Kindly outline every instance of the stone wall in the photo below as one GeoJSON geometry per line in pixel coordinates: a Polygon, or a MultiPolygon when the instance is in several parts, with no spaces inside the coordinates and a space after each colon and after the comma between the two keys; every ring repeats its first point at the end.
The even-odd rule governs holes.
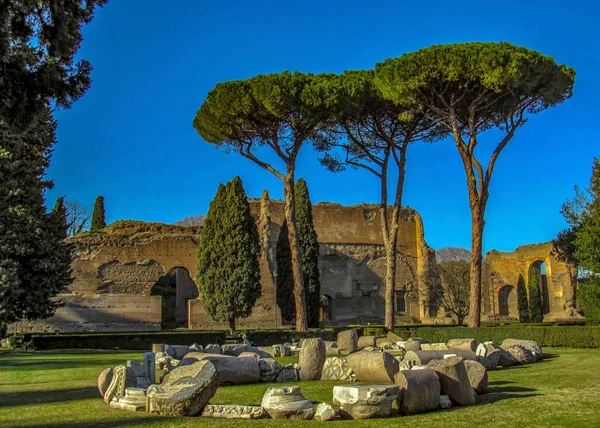
{"type": "Polygon", "coordinates": [[[526,284],[528,284],[529,268],[533,265],[542,269],[545,263],[545,275],[542,275],[541,290],[544,321],[554,321],[580,317],[575,308],[575,296],[577,272],[575,268],[560,261],[554,256],[552,242],[522,246],[511,252],[490,251],[485,256],[482,283],[483,302],[482,311],[491,321],[494,317],[510,320],[518,320],[517,297],[516,288],[519,275],[523,275],[526,284]]]}
{"type": "MultiPolygon", "coordinates": [[[[197,229],[153,223],[122,221],[109,225],[103,233],[87,233],[71,239],[77,249],[72,265],[74,281],[62,298],[71,302],[56,314],[67,322],[58,322],[54,318],[34,325],[36,329],[68,331],[122,329],[115,314],[136,314],[131,324],[131,330],[182,327],[198,329],[223,328],[223,324],[215,323],[204,311],[194,283],[196,272],[197,229]],[[97,310],[87,318],[88,301],[93,301],[97,310]],[[142,308],[155,308],[146,318],[142,308]],[[105,322],[100,321],[103,310],[106,314],[105,322]]],[[[379,208],[375,205],[358,205],[345,207],[338,204],[322,203],[313,206],[314,223],[320,245],[321,292],[328,301],[329,311],[325,320],[326,325],[355,323],[382,322],[384,313],[384,290],[385,260],[382,243],[379,208]]],[[[433,252],[425,242],[421,218],[416,211],[407,208],[402,210],[398,236],[398,263],[396,290],[427,286],[419,281],[419,273],[432,259],[433,252]]],[[[262,294],[249,318],[238,320],[238,327],[273,327],[282,323],[275,302],[274,278],[276,274],[275,249],[284,214],[283,201],[268,201],[271,213],[267,252],[261,260],[262,294]]],[[[406,311],[397,315],[402,321],[428,320],[425,302],[406,303],[406,311]]],[[[261,208],[261,200],[250,200],[251,211],[258,220],[261,208]]]]}

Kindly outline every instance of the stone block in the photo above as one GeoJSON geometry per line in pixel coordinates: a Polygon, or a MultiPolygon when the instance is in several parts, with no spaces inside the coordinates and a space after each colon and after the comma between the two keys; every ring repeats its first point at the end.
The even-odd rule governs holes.
{"type": "Polygon", "coordinates": [[[179,367],[192,364],[198,361],[202,361],[206,360],[212,362],[218,374],[218,382],[219,386],[226,385],[233,385],[258,383],[260,378],[260,370],[258,360],[253,357],[235,357],[223,355],[214,355],[199,353],[190,353],[187,357],[180,362],[179,367]]]}
{"type": "Polygon", "coordinates": [[[453,350],[465,350],[475,352],[477,348],[477,343],[475,339],[452,339],[447,342],[448,349],[453,350]]]}
{"type": "Polygon", "coordinates": [[[388,332],[386,337],[390,342],[395,343],[402,341],[404,340],[399,336],[397,335],[392,332],[388,332]]]}
{"type": "Polygon", "coordinates": [[[431,369],[418,370],[400,371],[395,376],[395,383],[399,386],[398,403],[398,407],[401,413],[406,414],[413,414],[436,410],[439,404],[440,390],[440,383],[437,373],[431,369]]]}
{"type": "Polygon", "coordinates": [[[532,352],[528,350],[528,349],[521,345],[512,345],[505,350],[520,364],[529,364],[534,362],[535,360],[532,352]]]}
{"type": "Polygon", "coordinates": [[[503,349],[507,350],[511,347],[515,345],[520,345],[526,349],[532,354],[534,362],[535,362],[541,359],[543,354],[542,349],[535,341],[529,340],[509,339],[505,339],[500,346],[503,349]]]}
{"type": "Polygon", "coordinates": [[[427,351],[430,350],[448,350],[448,346],[444,343],[434,343],[430,344],[421,344],[421,350],[427,351]]]}
{"type": "Polygon", "coordinates": [[[466,369],[469,381],[471,386],[477,394],[482,394],[487,391],[488,383],[488,377],[486,368],[483,365],[476,361],[464,360],[463,363],[466,369]]]}
{"type": "Polygon", "coordinates": [[[425,365],[429,362],[433,360],[439,360],[443,359],[447,355],[454,355],[462,357],[464,359],[477,360],[477,356],[474,352],[462,350],[449,350],[427,351],[419,350],[421,351],[407,351],[404,356],[404,360],[409,361],[413,361],[414,365],[425,365]]]}
{"type": "Polygon", "coordinates": [[[346,359],[337,357],[330,357],[325,360],[322,372],[321,380],[349,382],[355,381],[356,377],[347,362],[346,359]]]}
{"type": "Polygon", "coordinates": [[[452,403],[448,395],[440,395],[439,400],[439,405],[441,409],[447,409],[452,407],[452,403]]]}
{"type": "Polygon", "coordinates": [[[297,368],[285,366],[287,367],[282,367],[282,368],[279,374],[276,379],[276,382],[294,382],[298,381],[298,372],[297,368]]]}
{"type": "Polygon", "coordinates": [[[358,340],[358,348],[372,347],[376,347],[376,343],[377,339],[375,336],[360,336],[358,340]]]}
{"type": "Polygon", "coordinates": [[[309,420],[313,418],[314,412],[312,402],[305,398],[299,386],[291,387],[273,387],[268,389],[263,397],[261,406],[271,418],[276,419],[309,420]]]}
{"type": "Polygon", "coordinates": [[[326,347],[324,341],[319,338],[315,339],[305,339],[299,355],[299,377],[301,381],[310,380],[319,380],[321,377],[322,371],[326,358],[326,347]]]}
{"type": "Polygon", "coordinates": [[[399,370],[399,363],[392,355],[386,352],[359,352],[349,355],[347,359],[348,364],[354,373],[358,381],[364,382],[381,383],[394,383],[394,376],[399,370]]]}
{"type": "Polygon", "coordinates": [[[464,406],[475,404],[475,393],[471,386],[465,366],[462,357],[457,356],[439,360],[433,360],[428,363],[426,367],[436,371],[438,375],[441,388],[441,393],[449,396],[453,403],[464,406]]]}
{"type": "Polygon", "coordinates": [[[156,361],[154,352],[145,352],[143,355],[142,364],[145,376],[148,380],[150,384],[156,383],[156,361]]]}
{"type": "Polygon", "coordinates": [[[153,385],[148,388],[147,395],[147,406],[149,412],[172,416],[193,416],[201,412],[207,403],[214,395],[218,386],[218,374],[213,363],[207,360],[201,360],[188,365],[181,366],[166,375],[161,385],[153,385]]]}
{"type": "Polygon", "coordinates": [[[358,333],[356,329],[351,329],[338,333],[337,340],[338,348],[341,354],[349,354],[357,351],[358,345],[358,333]]]}
{"type": "Polygon", "coordinates": [[[331,341],[325,341],[326,349],[326,354],[329,355],[339,355],[340,353],[339,349],[337,345],[337,342],[331,341]]]}
{"type": "Polygon", "coordinates": [[[263,408],[259,406],[231,405],[217,405],[207,404],[202,411],[202,417],[233,419],[262,419],[265,415],[263,408]]]}
{"type": "Polygon", "coordinates": [[[260,373],[259,382],[273,382],[277,379],[282,369],[281,365],[273,359],[265,359],[259,359],[258,362],[260,373]]]}
{"type": "Polygon", "coordinates": [[[187,346],[175,345],[167,345],[165,349],[166,354],[173,358],[173,359],[180,360],[184,358],[187,353],[191,352],[189,347],[187,346]]]}
{"type": "Polygon", "coordinates": [[[145,412],[147,406],[146,389],[140,388],[126,388],[123,397],[115,397],[109,404],[110,407],[133,412],[141,411],[145,412]]]}
{"type": "Polygon", "coordinates": [[[244,343],[240,344],[225,344],[221,346],[221,353],[225,355],[233,356],[237,357],[238,356],[244,352],[252,351],[252,347],[248,346],[248,344],[244,343]]]}
{"type": "Polygon", "coordinates": [[[132,388],[136,387],[137,381],[134,371],[130,368],[121,365],[113,367],[109,371],[105,370],[100,374],[98,381],[98,385],[100,392],[103,397],[106,404],[109,404],[116,397],[121,397],[125,395],[126,388],[132,388]]]}
{"type": "Polygon", "coordinates": [[[349,419],[366,419],[387,417],[391,414],[392,404],[397,398],[399,390],[398,386],[394,385],[340,385],[333,388],[333,402],[340,407],[339,413],[342,418],[349,419]]]}
{"type": "Polygon", "coordinates": [[[330,421],[336,419],[337,413],[334,408],[330,405],[323,402],[318,405],[315,413],[314,420],[321,422],[330,421]]]}

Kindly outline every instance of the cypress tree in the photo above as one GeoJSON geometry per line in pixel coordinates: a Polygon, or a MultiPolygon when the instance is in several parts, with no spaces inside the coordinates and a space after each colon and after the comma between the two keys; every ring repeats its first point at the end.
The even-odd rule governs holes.
{"type": "Polygon", "coordinates": [[[537,267],[531,266],[529,270],[529,279],[528,283],[529,291],[529,321],[535,323],[539,323],[543,321],[542,304],[541,300],[540,287],[540,283],[538,274],[539,272],[537,267]]]}
{"type": "Polygon", "coordinates": [[[260,252],[260,242],[255,221],[250,212],[250,206],[240,178],[236,177],[224,186],[220,185],[216,195],[211,204],[203,226],[200,232],[200,242],[197,254],[198,258],[198,274],[197,278],[200,298],[203,302],[204,308],[214,321],[227,322],[231,333],[236,330],[236,318],[244,318],[250,315],[253,307],[261,293],[259,258],[260,252]]]}
{"type": "Polygon", "coordinates": [[[276,279],[277,295],[277,301],[281,314],[283,320],[289,322],[293,321],[295,314],[295,305],[293,292],[294,290],[294,285],[292,273],[290,244],[289,243],[287,222],[284,220],[281,226],[276,247],[276,255],[277,275],[276,279]]]}
{"type": "Polygon", "coordinates": [[[100,231],[106,227],[105,213],[104,202],[104,196],[98,196],[95,201],[94,205],[90,231],[100,231]]]}
{"type": "Polygon", "coordinates": [[[69,283],[70,254],[55,221],[57,216],[46,213],[43,192],[53,184],[43,179],[55,142],[55,122],[52,116],[53,109],[68,108],[90,87],[91,64],[83,59],[75,58],[82,39],[81,31],[84,24],[92,20],[95,8],[104,4],[106,0],[25,1],[17,0],[5,0],[0,7],[0,61],[2,68],[0,83],[0,151],[1,155],[0,170],[0,324],[26,319],[30,320],[51,316],[57,305],[53,297],[69,283]]]}
{"type": "Polygon", "coordinates": [[[320,303],[320,276],[318,263],[319,259],[319,245],[317,239],[317,235],[313,225],[312,206],[307,185],[304,179],[299,179],[295,185],[295,195],[296,199],[295,212],[298,238],[301,254],[303,279],[305,289],[307,312],[307,321],[309,327],[319,327],[320,303]]]}
{"type": "Polygon", "coordinates": [[[529,309],[527,292],[524,279],[522,275],[519,275],[517,285],[518,310],[519,314],[519,321],[522,323],[529,323],[529,309]]]}

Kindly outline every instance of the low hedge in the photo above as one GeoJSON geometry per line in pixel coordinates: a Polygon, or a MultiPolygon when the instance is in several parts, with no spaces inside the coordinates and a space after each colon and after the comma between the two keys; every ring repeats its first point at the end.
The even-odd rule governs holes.
{"type": "Polygon", "coordinates": [[[280,344],[288,342],[297,342],[301,339],[310,338],[321,338],[326,341],[336,341],[338,332],[348,329],[346,327],[335,327],[337,328],[314,329],[309,329],[307,332],[299,333],[294,330],[265,330],[245,331],[246,340],[247,339],[256,346],[270,346],[276,344],[280,344]]]}
{"type": "Polygon", "coordinates": [[[226,333],[222,331],[198,332],[193,331],[189,332],[181,331],[165,332],[160,331],[156,332],[107,333],[56,334],[31,335],[31,343],[33,348],[38,350],[61,349],[112,349],[135,350],[150,349],[153,343],[162,343],[176,345],[190,345],[197,343],[204,346],[213,343],[225,343],[226,333]]]}
{"type": "Polygon", "coordinates": [[[402,338],[415,337],[420,337],[430,343],[446,342],[451,339],[464,338],[475,338],[477,342],[492,341],[499,344],[506,338],[534,340],[541,346],[577,348],[600,348],[600,327],[588,326],[520,326],[516,327],[506,326],[497,326],[495,327],[481,327],[477,328],[461,327],[442,328],[436,327],[396,327],[393,332],[402,338]]]}

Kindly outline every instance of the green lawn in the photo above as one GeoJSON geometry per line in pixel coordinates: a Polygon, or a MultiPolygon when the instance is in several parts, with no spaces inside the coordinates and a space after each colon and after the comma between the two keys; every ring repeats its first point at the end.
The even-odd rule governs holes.
{"type": "MultiPolygon", "coordinates": [[[[103,403],[96,388],[97,375],[105,367],[124,363],[127,359],[141,359],[141,353],[106,351],[2,352],[0,354],[0,427],[54,427],[58,428],[150,426],[154,427],[243,426],[281,426],[281,420],[238,421],[198,418],[171,418],[143,413],[133,413],[112,409],[103,403]]],[[[468,427],[489,425],[495,427],[515,427],[600,426],[600,349],[577,349],[545,348],[548,358],[536,364],[490,372],[490,393],[478,397],[479,405],[399,418],[351,422],[352,425],[385,427],[395,425],[426,427],[468,427]]],[[[245,386],[220,387],[211,403],[258,405],[270,383],[245,386]]],[[[315,403],[332,400],[332,389],[336,382],[301,382],[303,393],[315,403]]],[[[308,421],[285,424],[302,426],[319,423],[308,421]]],[[[331,422],[338,427],[349,421],[331,422]]]]}

